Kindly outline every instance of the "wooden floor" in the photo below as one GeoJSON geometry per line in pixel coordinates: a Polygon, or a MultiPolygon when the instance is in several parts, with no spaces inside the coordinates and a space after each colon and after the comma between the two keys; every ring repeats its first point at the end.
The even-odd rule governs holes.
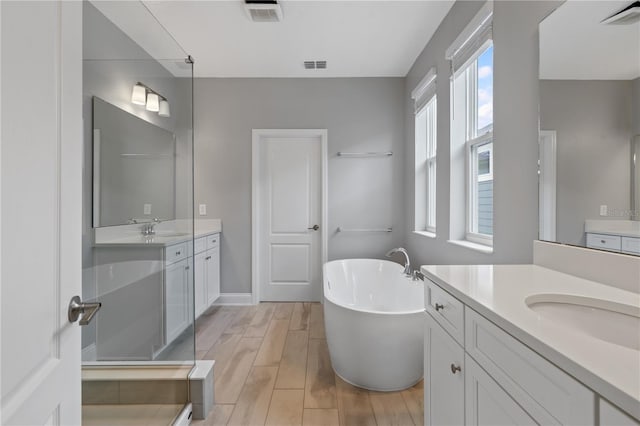
{"type": "Polygon", "coordinates": [[[221,307],[199,318],[196,330],[196,355],[198,359],[215,359],[215,395],[217,404],[205,421],[194,421],[192,425],[275,425],[279,426],[294,425],[423,425],[423,392],[422,383],[402,392],[371,392],[351,386],[335,375],[332,369],[325,335],[322,305],[317,303],[263,303],[257,306],[221,307]]]}

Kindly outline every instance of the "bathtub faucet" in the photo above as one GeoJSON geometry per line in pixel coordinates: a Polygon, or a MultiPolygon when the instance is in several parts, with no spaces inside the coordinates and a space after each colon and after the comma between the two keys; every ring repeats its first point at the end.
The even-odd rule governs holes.
{"type": "Polygon", "coordinates": [[[407,276],[412,276],[412,274],[409,257],[407,251],[403,248],[399,247],[401,248],[395,248],[387,252],[385,256],[390,258],[393,254],[397,253],[401,253],[403,254],[405,258],[405,262],[403,274],[407,276]]]}

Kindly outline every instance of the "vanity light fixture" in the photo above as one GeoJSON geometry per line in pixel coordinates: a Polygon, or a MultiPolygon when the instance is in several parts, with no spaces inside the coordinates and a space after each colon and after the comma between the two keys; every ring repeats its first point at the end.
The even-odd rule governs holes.
{"type": "Polygon", "coordinates": [[[154,112],[158,112],[159,116],[166,117],[170,117],[170,107],[167,99],[147,86],[139,82],[138,82],[133,86],[131,102],[138,105],[146,105],[146,110],[154,112]]]}
{"type": "Polygon", "coordinates": [[[170,107],[168,101],[165,99],[161,99],[159,105],[159,113],[158,111],[159,116],[165,117],[169,117],[170,115],[170,107]]]}
{"type": "Polygon", "coordinates": [[[134,104],[141,105],[145,105],[146,103],[146,94],[147,90],[145,86],[140,83],[137,83],[133,88],[132,94],[131,101],[134,104]]]}
{"type": "Polygon", "coordinates": [[[159,96],[155,93],[149,93],[147,96],[146,109],[149,111],[155,112],[159,112],[159,96]]]}

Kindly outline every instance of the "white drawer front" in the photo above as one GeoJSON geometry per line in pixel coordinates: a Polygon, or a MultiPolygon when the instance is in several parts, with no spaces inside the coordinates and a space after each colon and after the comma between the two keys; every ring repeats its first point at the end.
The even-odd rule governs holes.
{"type": "Polygon", "coordinates": [[[453,336],[460,345],[464,345],[464,305],[454,297],[429,280],[425,278],[425,309],[443,328],[453,336]]]}
{"type": "Polygon", "coordinates": [[[607,250],[614,251],[621,251],[621,236],[616,236],[603,234],[599,234],[587,233],[587,247],[607,250]]]}
{"type": "Polygon", "coordinates": [[[636,254],[640,254],[640,238],[626,237],[622,237],[621,244],[621,248],[622,252],[627,253],[636,254]]]}
{"type": "Polygon", "coordinates": [[[590,390],[471,309],[466,306],[465,310],[466,334],[465,349],[504,389],[528,413],[540,424],[587,425],[595,424],[595,396],[590,390]]]}
{"type": "Polygon", "coordinates": [[[207,250],[219,247],[219,234],[217,233],[215,234],[209,235],[205,237],[207,241],[207,246],[206,248],[207,250]]]}
{"type": "Polygon", "coordinates": [[[166,265],[174,263],[187,257],[188,253],[188,243],[184,243],[178,244],[166,247],[165,250],[165,261],[166,265]]]}
{"type": "Polygon", "coordinates": [[[195,254],[201,253],[207,249],[207,237],[200,237],[195,240],[194,244],[195,254]]]}

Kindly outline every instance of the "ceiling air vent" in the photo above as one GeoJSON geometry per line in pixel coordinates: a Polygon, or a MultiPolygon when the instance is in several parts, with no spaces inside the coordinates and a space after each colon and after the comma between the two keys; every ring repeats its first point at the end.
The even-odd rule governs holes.
{"type": "Polygon", "coordinates": [[[277,0],[245,0],[245,8],[250,19],[254,22],[278,22],[282,21],[283,17],[282,9],[277,0]]]}
{"type": "Polygon", "coordinates": [[[629,25],[640,21],[640,1],[636,1],[623,9],[600,22],[604,24],[611,25],[629,25]]]}
{"type": "Polygon", "coordinates": [[[304,68],[307,69],[326,69],[327,67],[327,62],[328,61],[325,60],[321,61],[304,61],[304,68]]]}

